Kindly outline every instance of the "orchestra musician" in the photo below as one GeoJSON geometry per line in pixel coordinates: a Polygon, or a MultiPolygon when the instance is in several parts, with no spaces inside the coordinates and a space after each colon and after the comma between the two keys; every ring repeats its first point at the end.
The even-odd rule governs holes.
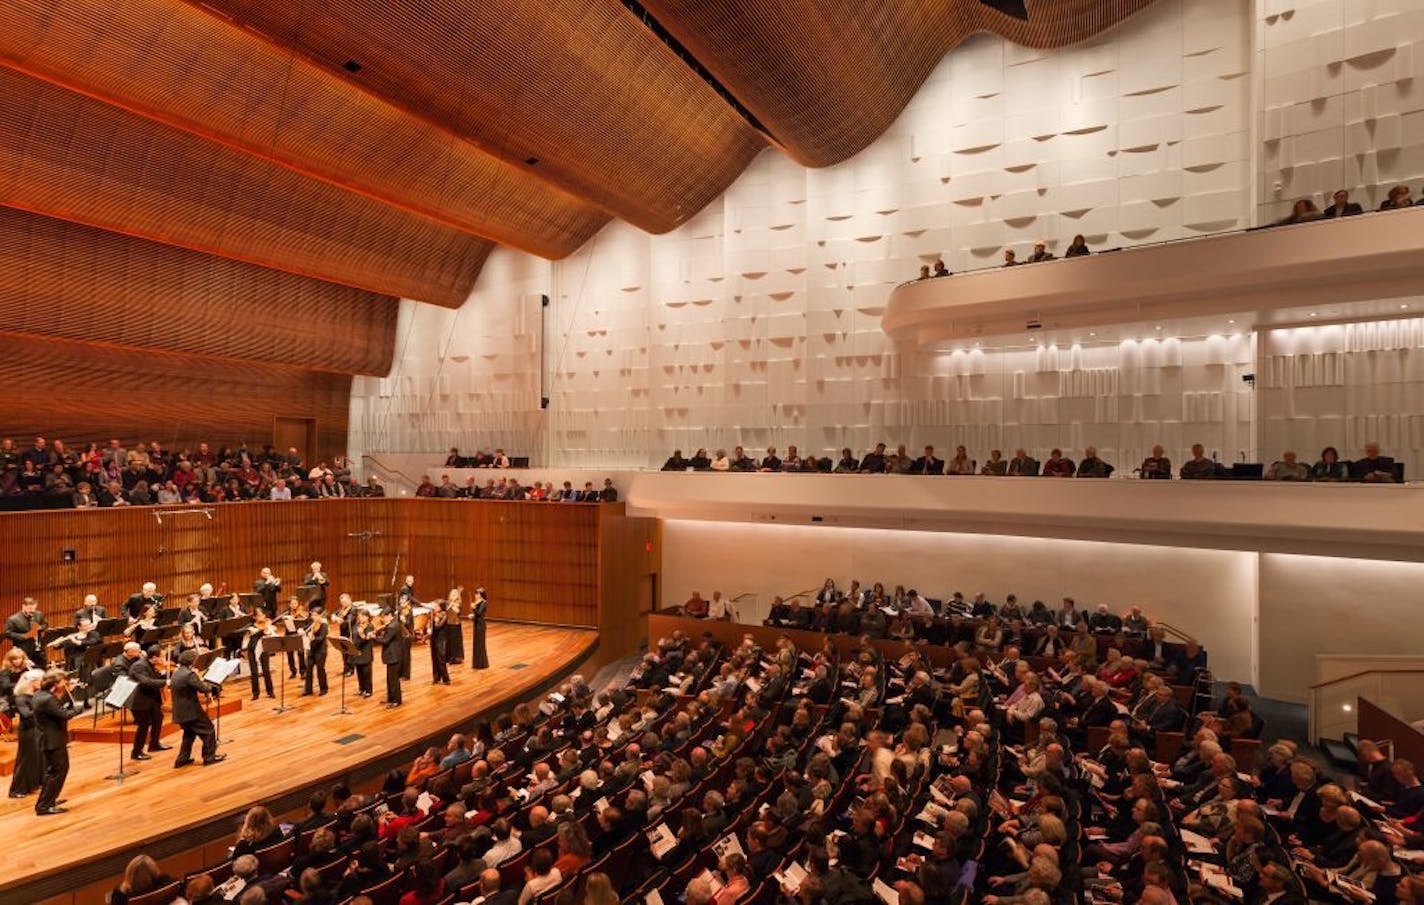
{"type": "Polygon", "coordinates": [[[66,670],[71,673],[81,670],[85,651],[101,643],[102,639],[89,618],[83,617],[79,621],[74,632],[51,641],[48,646],[62,650],[66,670]]]}
{"type": "Polygon", "coordinates": [[[401,602],[417,602],[415,596],[414,587],[415,579],[413,575],[406,575],[403,584],[397,593],[397,599],[401,602]]]}
{"type": "Polygon", "coordinates": [[[68,750],[68,722],[78,712],[69,693],[68,676],[62,670],[54,669],[44,673],[39,684],[39,691],[32,697],[32,706],[44,761],[44,780],[36,806],[37,816],[57,815],[67,812],[60,805],[63,800],[60,796],[69,769],[68,750]]]}
{"type": "Polygon", "coordinates": [[[446,662],[450,665],[459,665],[463,663],[465,655],[465,648],[462,624],[464,605],[462,587],[451,589],[447,596],[447,608],[448,620],[447,629],[446,662]]]}
{"type": "Polygon", "coordinates": [[[176,642],[175,648],[178,654],[192,650],[196,655],[208,651],[208,646],[198,631],[199,622],[195,620],[184,623],[181,629],[180,635],[176,642]]]}
{"type": "MultiPolygon", "coordinates": [[[[240,596],[234,592],[229,598],[226,606],[219,616],[221,621],[244,618],[249,615],[243,605],[240,596]]],[[[235,658],[243,648],[243,643],[246,637],[242,630],[228,635],[222,639],[228,660],[235,658]]]]}
{"type": "Polygon", "coordinates": [[[398,604],[397,617],[397,622],[402,632],[403,640],[401,647],[402,659],[400,663],[400,675],[403,680],[409,680],[411,676],[411,663],[412,653],[411,648],[416,637],[414,615],[414,606],[416,602],[413,598],[401,598],[398,604]]]}
{"type": "Polygon", "coordinates": [[[180,617],[181,624],[193,624],[195,631],[201,633],[203,624],[209,617],[202,612],[202,604],[203,596],[201,592],[188,595],[185,607],[180,617]]]}
{"type": "Polygon", "coordinates": [[[397,618],[383,612],[377,623],[376,642],[382,645],[381,659],[386,671],[386,698],[384,702],[387,708],[399,707],[402,703],[401,688],[401,664],[406,655],[407,642],[404,628],[397,618]]]}
{"type": "Polygon", "coordinates": [[[44,664],[39,638],[40,633],[48,624],[43,614],[39,611],[37,599],[31,597],[24,597],[20,610],[7,618],[4,624],[4,632],[14,648],[24,651],[32,664],[42,668],[44,664]]]}
{"type": "Polygon", "coordinates": [[[312,604],[321,604],[324,608],[326,600],[328,587],[330,582],[327,576],[322,570],[322,566],[320,562],[315,561],[310,564],[310,570],[303,580],[303,585],[313,587],[317,589],[310,602],[312,604]]]}
{"type": "MultiPolygon", "coordinates": [[[[288,609],[276,623],[278,633],[283,635],[301,631],[302,625],[310,619],[310,613],[297,597],[291,597],[288,603],[288,609]]],[[[286,655],[289,678],[296,679],[305,675],[307,671],[307,658],[305,652],[287,650],[286,655]]],[[[313,601],[313,606],[320,606],[319,602],[313,601]]]]}
{"type": "Polygon", "coordinates": [[[202,739],[202,764],[206,766],[221,762],[227,756],[216,752],[217,741],[213,726],[200,700],[200,695],[221,696],[221,686],[204,680],[191,668],[198,655],[189,649],[178,656],[178,665],[169,682],[173,701],[173,720],[184,730],[174,768],[180,768],[193,762],[192,747],[195,739],[202,739]]]}
{"type": "Polygon", "coordinates": [[[82,618],[88,618],[95,627],[101,621],[108,618],[108,610],[100,604],[96,595],[90,594],[84,598],[83,605],[73,613],[73,624],[78,626],[82,618]]]}
{"type": "Polygon", "coordinates": [[[479,586],[476,590],[471,610],[472,632],[471,659],[473,669],[489,669],[489,662],[486,647],[486,615],[488,607],[488,600],[484,588],[479,586]]]}
{"type": "Polygon", "coordinates": [[[245,653],[248,665],[251,684],[252,700],[257,701],[260,696],[259,680],[265,684],[266,695],[270,699],[275,698],[270,666],[271,655],[262,649],[262,638],[277,634],[265,611],[260,608],[253,617],[253,622],[243,632],[242,648],[245,653]]]}
{"type": "Polygon", "coordinates": [[[125,644],[122,658],[126,665],[128,676],[137,686],[128,705],[134,719],[134,740],[130,758],[136,760],[147,760],[152,758],[144,749],[147,741],[147,752],[170,751],[170,746],[163,745],[161,741],[163,718],[163,701],[162,692],[167,683],[166,675],[160,675],[160,669],[167,666],[161,659],[161,649],[156,645],[149,648],[146,657],[137,641],[125,644]]]}
{"type": "Polygon", "coordinates": [[[144,612],[146,607],[152,606],[155,612],[161,607],[164,597],[157,593],[157,586],[152,582],[147,582],[142,585],[140,592],[132,595],[125,600],[124,609],[128,617],[132,620],[137,618],[144,612]]]}
{"type": "Polygon", "coordinates": [[[313,603],[310,612],[310,624],[301,631],[307,642],[304,688],[301,696],[310,696],[313,692],[313,678],[319,686],[321,695],[326,695],[328,691],[328,681],[326,671],[327,642],[329,631],[329,624],[320,605],[313,603]]]}
{"type": "Polygon", "coordinates": [[[145,633],[154,630],[156,626],[157,609],[155,605],[149,604],[144,607],[139,616],[129,618],[129,624],[122,633],[132,641],[142,643],[145,633]]]}
{"type": "MultiPolygon", "coordinates": [[[[355,641],[356,612],[350,593],[342,593],[339,597],[339,609],[329,617],[333,627],[342,636],[355,641]]],[[[347,655],[343,654],[343,676],[351,675],[354,671],[354,664],[347,655]]]]}
{"type": "Polygon", "coordinates": [[[364,610],[356,610],[355,621],[350,637],[357,651],[350,661],[358,681],[358,693],[363,697],[373,697],[372,676],[373,646],[376,632],[370,613],[364,610]]]}
{"type": "Polygon", "coordinates": [[[263,567],[260,572],[259,577],[254,584],[254,591],[260,595],[269,613],[276,613],[278,601],[281,585],[281,579],[273,574],[272,570],[267,567],[263,567]]]}
{"type": "Polygon", "coordinates": [[[0,662],[0,714],[9,717],[13,715],[12,694],[22,675],[32,668],[25,653],[19,649],[11,648],[0,662]]]}
{"type": "Polygon", "coordinates": [[[37,728],[33,706],[33,697],[39,688],[39,683],[44,674],[40,669],[29,669],[20,674],[11,699],[13,711],[17,722],[17,739],[16,756],[9,793],[11,799],[24,798],[41,788],[43,781],[43,752],[37,728]]]}
{"type": "Polygon", "coordinates": [[[448,614],[446,601],[436,599],[429,604],[431,611],[429,625],[429,648],[432,672],[432,684],[450,685],[451,681],[447,663],[448,614]]]}

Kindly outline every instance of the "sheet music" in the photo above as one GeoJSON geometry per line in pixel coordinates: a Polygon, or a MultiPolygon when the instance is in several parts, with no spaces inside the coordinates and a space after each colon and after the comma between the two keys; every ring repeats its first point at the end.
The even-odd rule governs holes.
{"type": "Polygon", "coordinates": [[[205,681],[220,685],[237,670],[240,661],[236,659],[230,660],[220,657],[213,660],[203,677],[205,681]]]}
{"type": "Polygon", "coordinates": [[[872,884],[872,890],[879,899],[886,905],[899,905],[899,894],[894,888],[885,883],[883,879],[877,877],[872,884]]]}
{"type": "Polygon", "coordinates": [[[104,702],[113,709],[122,709],[126,707],[129,700],[137,687],[137,683],[127,676],[121,675],[115,677],[114,681],[104,702]]]}

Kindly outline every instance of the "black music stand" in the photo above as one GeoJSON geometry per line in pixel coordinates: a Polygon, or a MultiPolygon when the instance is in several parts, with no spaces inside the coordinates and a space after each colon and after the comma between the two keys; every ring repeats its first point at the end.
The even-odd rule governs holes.
{"type": "Polygon", "coordinates": [[[121,635],[128,624],[127,616],[101,618],[95,628],[102,638],[107,638],[121,635]]]}
{"type": "Polygon", "coordinates": [[[226,607],[229,599],[228,597],[216,596],[212,597],[205,597],[200,599],[200,612],[209,619],[220,619],[222,613],[226,607]]]}
{"type": "MultiPolygon", "coordinates": [[[[298,636],[279,636],[264,636],[261,641],[263,655],[275,655],[288,652],[296,652],[302,650],[302,639],[298,636]]],[[[273,709],[275,713],[280,714],[297,708],[285,706],[285,687],[287,679],[287,670],[280,667],[284,658],[278,657],[279,669],[282,678],[279,705],[273,709]]]]}
{"type": "MultiPolygon", "coordinates": [[[[87,649],[84,654],[83,665],[89,677],[93,676],[93,672],[121,653],[125,642],[121,641],[106,641],[87,649]]],[[[99,707],[95,707],[94,724],[96,727],[99,711],[105,704],[104,698],[100,698],[99,707]]],[[[86,685],[86,700],[88,700],[88,689],[86,685]]]]}
{"type": "Polygon", "coordinates": [[[329,586],[323,585],[299,585],[293,591],[292,596],[299,600],[303,605],[308,605],[315,599],[322,596],[322,592],[329,586]]]}
{"type": "Polygon", "coordinates": [[[157,613],[155,619],[155,626],[160,627],[174,626],[178,625],[184,610],[179,608],[162,608],[157,613]]]}
{"type": "MultiPolygon", "coordinates": [[[[341,637],[328,637],[328,645],[332,647],[345,658],[350,658],[358,655],[358,651],[355,645],[348,639],[341,637]]],[[[335,715],[348,715],[354,713],[345,705],[345,690],[347,674],[344,668],[341,673],[340,706],[335,715]]]]}
{"type": "MultiPolygon", "coordinates": [[[[227,647],[226,639],[241,632],[253,623],[252,617],[246,615],[223,619],[217,623],[213,631],[214,641],[209,643],[209,647],[217,647],[216,640],[221,639],[225,648],[227,647]]],[[[235,653],[241,654],[241,640],[237,648],[227,648],[235,653]]]]}
{"type": "Polygon", "coordinates": [[[124,737],[127,710],[138,685],[126,675],[118,675],[115,679],[105,700],[111,708],[119,710],[120,716],[120,731],[117,736],[119,765],[116,773],[105,777],[106,780],[115,780],[121,786],[126,777],[141,772],[135,768],[126,768],[124,754],[127,746],[124,737]]]}
{"type": "Polygon", "coordinates": [[[145,631],[142,643],[143,648],[146,652],[152,644],[167,645],[173,643],[181,633],[182,625],[174,623],[175,624],[157,625],[153,630],[145,631]]]}

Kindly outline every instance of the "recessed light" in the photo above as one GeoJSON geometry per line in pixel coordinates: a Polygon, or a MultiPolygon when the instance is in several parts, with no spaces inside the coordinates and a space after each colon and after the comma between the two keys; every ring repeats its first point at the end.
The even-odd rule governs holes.
{"type": "Polygon", "coordinates": [[[1313,318],[1317,317],[1317,313],[1315,312],[1310,312],[1307,317],[1313,318]]]}
{"type": "Polygon", "coordinates": [[[1160,331],[1162,330],[1162,326],[1158,324],[1155,328],[1156,331],[1160,331]]]}
{"type": "Polygon", "coordinates": [[[1237,322],[1233,319],[1229,319],[1227,324],[1233,324],[1233,325],[1237,322]]]}
{"type": "Polygon", "coordinates": [[[1091,337],[1095,337],[1096,335],[1096,333],[1094,332],[1090,332],[1089,335],[1091,337]]]}
{"type": "Polygon", "coordinates": [[[1409,307],[1408,304],[1403,304],[1399,305],[1400,309],[1406,309],[1409,307]]]}

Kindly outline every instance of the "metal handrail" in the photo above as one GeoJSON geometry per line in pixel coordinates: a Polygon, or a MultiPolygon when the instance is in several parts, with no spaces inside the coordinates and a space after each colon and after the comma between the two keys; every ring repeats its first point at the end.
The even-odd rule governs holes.
{"type": "Polygon", "coordinates": [[[1363,670],[1344,676],[1311,685],[1308,689],[1312,691],[1361,677],[1376,674],[1424,674],[1424,669],[1398,669],[1375,668],[1363,670]]]}
{"type": "Polygon", "coordinates": [[[1161,621],[1155,621],[1152,624],[1163,629],[1164,633],[1168,633],[1185,641],[1197,642],[1196,638],[1169,623],[1161,621]]]}

